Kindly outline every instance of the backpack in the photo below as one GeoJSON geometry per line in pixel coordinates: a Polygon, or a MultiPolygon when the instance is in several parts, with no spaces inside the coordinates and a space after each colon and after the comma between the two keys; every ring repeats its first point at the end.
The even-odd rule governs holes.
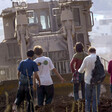
{"type": "Polygon", "coordinates": [[[96,85],[94,84],[98,84],[102,82],[103,82],[103,81],[105,78],[105,71],[103,66],[99,58],[99,56],[97,56],[97,58],[95,62],[95,66],[93,70],[92,71],[92,77],[90,82],[92,83],[90,84],[96,85]]]}

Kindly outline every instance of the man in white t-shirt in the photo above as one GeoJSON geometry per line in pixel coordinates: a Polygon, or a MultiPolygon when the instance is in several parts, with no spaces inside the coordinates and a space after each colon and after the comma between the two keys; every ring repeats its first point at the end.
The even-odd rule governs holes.
{"type": "MultiPolygon", "coordinates": [[[[46,57],[41,54],[43,54],[43,50],[41,46],[35,46],[34,48],[34,52],[37,56],[37,57],[34,61],[37,63],[39,71],[38,72],[38,73],[40,80],[41,85],[39,86],[38,87],[38,83],[36,80],[37,85],[37,89],[38,105],[41,106],[42,106],[44,101],[44,98],[46,98],[45,102],[46,104],[50,104],[52,101],[52,99],[54,95],[54,88],[52,79],[50,73],[51,70],[54,72],[61,81],[62,82],[64,82],[64,80],[59,73],[58,73],[51,60],[49,57],[46,57]]],[[[35,83],[34,86],[36,86],[35,83]]]]}

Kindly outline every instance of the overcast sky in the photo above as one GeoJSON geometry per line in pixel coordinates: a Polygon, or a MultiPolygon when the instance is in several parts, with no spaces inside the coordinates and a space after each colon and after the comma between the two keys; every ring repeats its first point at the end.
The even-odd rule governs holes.
{"type": "MultiPolygon", "coordinates": [[[[12,5],[12,4],[11,0],[0,0],[0,14],[2,10],[8,7],[11,7],[12,5]]],[[[37,0],[27,0],[28,3],[33,2],[37,2],[37,0]]],[[[16,1],[18,0],[14,0],[12,1],[16,1]]]]}

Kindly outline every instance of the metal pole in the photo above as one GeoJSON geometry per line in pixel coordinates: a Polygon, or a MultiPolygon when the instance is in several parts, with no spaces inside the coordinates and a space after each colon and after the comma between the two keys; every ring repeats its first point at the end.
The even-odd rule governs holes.
{"type": "Polygon", "coordinates": [[[34,104],[33,99],[31,92],[30,81],[28,74],[28,73],[27,69],[26,71],[28,82],[29,93],[31,98],[30,101],[31,101],[30,104],[30,112],[32,112],[32,104],[33,106],[34,112],[35,112],[34,104]]]}

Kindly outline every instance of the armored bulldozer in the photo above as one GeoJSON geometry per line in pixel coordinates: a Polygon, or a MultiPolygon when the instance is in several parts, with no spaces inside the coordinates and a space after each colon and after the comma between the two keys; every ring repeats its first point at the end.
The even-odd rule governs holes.
{"type": "Polygon", "coordinates": [[[92,26],[94,25],[93,17],[93,13],[90,10],[90,9],[92,5],[92,1],[90,0],[68,0],[50,1],[46,1],[40,0],[36,3],[16,2],[12,2],[12,7],[3,10],[0,16],[3,20],[4,32],[4,39],[0,44],[0,81],[10,80],[14,80],[17,79],[17,74],[16,76],[17,68],[18,64],[21,60],[26,58],[26,52],[28,49],[32,49],[36,45],[40,45],[43,47],[44,53],[45,56],[49,56],[52,60],[55,66],[58,70],[60,74],[66,74],[71,72],[70,69],[69,64],[74,52],[73,46],[74,46],[76,42],[82,42],[84,45],[86,51],[90,44],[89,39],[88,32],[92,30],[92,26]]]}

